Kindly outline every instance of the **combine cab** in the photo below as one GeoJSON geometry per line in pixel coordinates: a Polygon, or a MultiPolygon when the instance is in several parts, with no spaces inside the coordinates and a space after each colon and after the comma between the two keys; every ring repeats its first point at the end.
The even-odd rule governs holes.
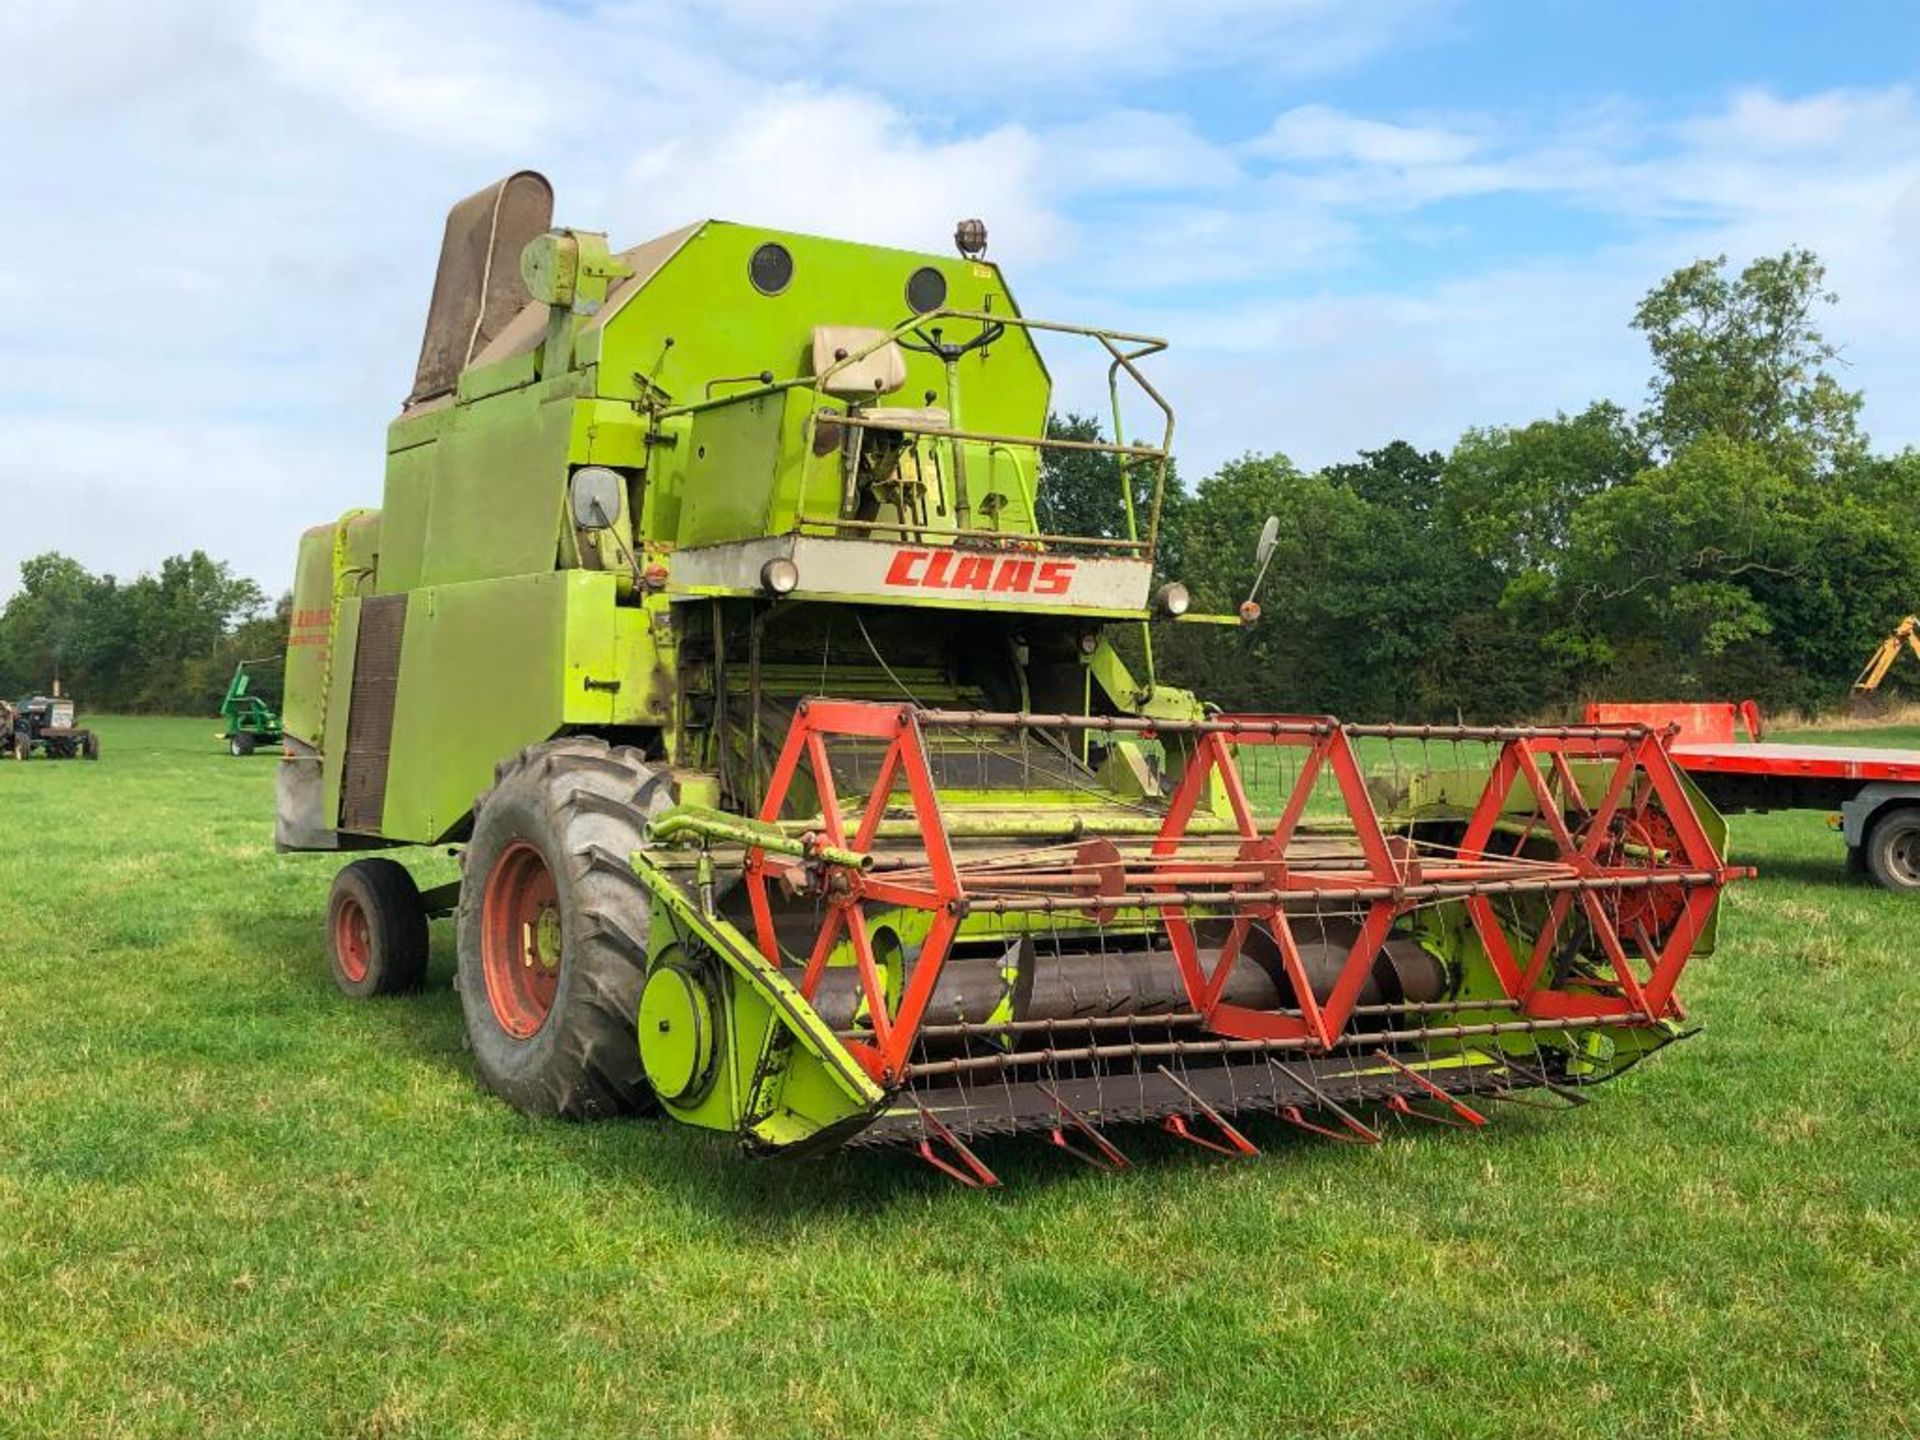
{"type": "Polygon", "coordinates": [[[1256,1110],[1319,1133],[1371,1140],[1382,1112],[1476,1126],[1481,1099],[1532,1090],[1571,1098],[1680,1035],[1679,972],[1712,938],[1722,831],[1645,725],[1546,730],[1345,726],[1327,716],[1219,715],[1155,672],[1152,638],[1166,624],[1250,624],[1257,614],[1192,616],[1183,586],[1154,576],[1160,505],[1174,419],[1142,368],[1162,341],[1024,316],[971,221],[947,258],[705,221],[617,254],[593,233],[553,229],[545,180],[523,172],[461,203],[450,216],[417,381],[389,436],[385,504],[308,532],[301,546],[287,684],[278,836],[285,849],[463,845],[463,881],[423,895],[392,859],[355,860],[336,880],[328,922],[335,979],[355,996],[411,989],[422,979],[428,915],[456,914],[459,994],[481,1079],[525,1111],[585,1118],[654,1106],[766,1152],[851,1143],[902,1143],[965,1184],[993,1183],[974,1137],[1028,1131],[1098,1166],[1124,1165],[1125,1122],[1150,1121],[1214,1150],[1252,1153],[1238,1116],[1256,1110]],[[1042,341],[1089,348],[1113,389],[1113,441],[1049,441],[1042,341]],[[1048,533],[1048,460],[1070,450],[1108,457],[1111,512],[1082,534],[1048,533]]]}

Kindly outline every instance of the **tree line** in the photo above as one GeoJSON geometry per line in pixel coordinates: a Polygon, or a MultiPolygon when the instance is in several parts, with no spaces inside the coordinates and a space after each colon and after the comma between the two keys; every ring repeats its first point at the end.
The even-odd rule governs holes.
{"type": "MultiPolygon", "coordinates": [[[[90,572],[77,560],[52,552],[22,562],[19,588],[0,612],[0,698],[45,691],[56,678],[87,712],[208,714],[216,710],[238,661],[278,656],[284,648],[290,614],[290,595],[270,609],[260,586],[199,551],[166,559],[157,571],[126,581],[90,572]]],[[[255,689],[270,699],[279,693],[276,667],[260,675],[255,689]]]]}
{"type": "MultiPolygon", "coordinates": [[[[1651,290],[1630,319],[1650,346],[1651,384],[1639,414],[1605,401],[1522,425],[1470,429],[1445,453],[1395,441],[1313,472],[1278,453],[1244,455],[1188,488],[1172,471],[1164,500],[1160,570],[1190,586],[1196,610],[1231,612],[1247,596],[1255,540],[1269,515],[1280,522],[1256,627],[1160,625],[1154,641],[1160,674],[1228,707],[1332,712],[1354,720],[1504,720],[1566,715],[1587,698],[1757,698],[1770,708],[1822,709],[1840,700],[1867,654],[1901,616],[1920,609],[1920,454],[1875,455],[1859,424],[1862,397],[1835,377],[1842,358],[1817,321],[1833,298],[1814,254],[1794,249],[1731,272],[1723,256],[1681,268],[1651,290]]],[[[0,618],[0,696],[42,688],[57,674],[91,711],[207,713],[216,708],[235,661],[282,651],[290,599],[270,610],[261,588],[198,550],[124,583],[56,553],[30,559],[0,618]]],[[[1051,534],[1117,535],[1120,468],[1114,457],[1079,451],[1050,454],[1038,489],[1041,527],[1051,534]]],[[[1060,438],[1098,439],[1097,421],[1067,414],[1048,426],[1060,438]]],[[[1134,463],[1127,478],[1142,517],[1150,496],[1149,466],[1134,463]]]]}
{"type": "MultiPolygon", "coordinates": [[[[1332,712],[1351,719],[1505,720],[1566,715],[1587,699],[1758,698],[1767,708],[1818,711],[1842,700],[1866,656],[1902,615],[1920,610],[1920,454],[1874,455],[1859,424],[1862,397],[1835,378],[1842,357],[1819,328],[1818,311],[1834,299],[1813,253],[1794,249],[1731,272],[1724,257],[1682,267],[1650,292],[1630,319],[1650,345],[1652,374],[1645,406],[1637,415],[1607,401],[1522,425],[1470,429],[1445,453],[1396,441],[1309,473],[1280,453],[1250,454],[1224,465],[1189,490],[1174,477],[1165,501],[1161,571],[1190,585],[1196,610],[1230,611],[1247,596],[1255,539],[1268,515],[1281,522],[1256,627],[1161,626],[1154,642],[1160,673],[1228,707],[1332,712]]],[[[1114,460],[1082,453],[1049,464],[1050,521],[1077,521],[1119,488],[1114,460]]],[[[1062,437],[1092,438],[1096,422],[1068,415],[1052,426],[1062,437]]]]}

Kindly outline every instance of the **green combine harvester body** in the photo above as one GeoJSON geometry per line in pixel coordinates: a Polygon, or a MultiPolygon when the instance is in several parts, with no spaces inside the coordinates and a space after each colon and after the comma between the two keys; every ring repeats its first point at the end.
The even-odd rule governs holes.
{"type": "Polygon", "coordinates": [[[651,1104],[769,1151],[853,1139],[907,1142],[957,1179],[990,1181],[970,1136],[1035,1129],[1111,1165],[1111,1123],[1144,1118],[1230,1148],[1250,1145],[1228,1117],[1254,1105],[1295,1119],[1411,1100],[1465,1109],[1461,1094],[1597,1079],[1674,1036],[1678,966],[1710,940],[1719,833],[1642,728],[1427,733],[1423,741],[1486,751],[1478,767],[1363,777],[1358,753],[1400,740],[1315,717],[1220,717],[1154,672],[1153,626],[1249,623],[1258,612],[1200,617],[1153,571],[1173,416],[1140,367],[1161,341],[1024,317],[974,221],[941,257],[708,220],[617,254],[595,233],[553,229],[546,181],[525,171],[462,202],[450,215],[415,386],[388,433],[384,504],[307,531],[300,545],[285,687],[278,839],[287,850],[463,844],[464,882],[422,897],[391,860],[360,860],[341,873],[328,920],[336,979],[353,995],[418,984],[427,915],[458,911],[461,999],[482,1078],[523,1109],[584,1117],[651,1104]],[[1116,428],[1109,442],[1050,442],[1042,340],[1087,346],[1108,372],[1116,428]],[[1046,534],[1048,460],[1077,448],[1113,472],[1112,513],[1093,535],[1046,534]],[[1137,631],[1131,667],[1112,639],[1137,631]]]}

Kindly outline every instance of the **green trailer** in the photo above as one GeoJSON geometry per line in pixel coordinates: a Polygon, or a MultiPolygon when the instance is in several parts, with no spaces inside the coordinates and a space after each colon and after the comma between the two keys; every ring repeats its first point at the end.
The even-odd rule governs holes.
{"type": "Polygon", "coordinates": [[[1183,584],[1155,570],[1174,414],[1147,370],[1160,339],[1026,315],[974,220],[959,225],[953,254],[917,253],[709,219],[618,252],[598,233],[553,227],[546,181],[523,171],[458,204],[449,217],[415,383],[387,433],[384,502],[309,530],[301,541],[287,666],[277,839],[288,850],[458,846],[463,879],[424,893],[390,855],[355,859],[337,875],[327,929],[335,981],[354,997],[419,987],[430,917],[455,917],[458,991],[480,1080],[526,1112],[582,1118],[653,1109],[768,1152],[872,1141],[904,1144],[965,1183],[992,1183],[977,1137],[1031,1132],[1103,1167],[1123,1164],[1119,1126],[1147,1120],[1217,1149],[1247,1154],[1246,1111],[1363,1139],[1386,1111],[1477,1124],[1472,1096],[1578,1092],[1679,1036],[1678,971],[1711,942],[1720,832],[1644,726],[1485,730],[1346,726],[1325,716],[1222,715],[1159,672],[1154,643],[1172,626],[1253,624],[1259,611],[1195,615],[1183,584]],[[1114,430],[1103,441],[1048,438],[1054,364],[1105,379],[1114,430]],[[1110,477],[1105,515],[1055,534],[1046,491],[1065,455],[1110,477]]]}
{"type": "Polygon", "coordinates": [[[283,739],[281,717],[267,697],[257,692],[255,685],[256,672],[281,665],[283,657],[276,656],[269,659],[240,661],[237,665],[220,706],[222,728],[215,737],[226,741],[230,754],[239,759],[249,756],[261,747],[277,748],[283,739]]]}

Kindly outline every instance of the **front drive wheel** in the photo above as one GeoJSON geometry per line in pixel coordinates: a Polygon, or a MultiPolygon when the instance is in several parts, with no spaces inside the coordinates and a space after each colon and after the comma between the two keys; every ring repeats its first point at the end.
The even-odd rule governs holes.
{"type": "Polygon", "coordinates": [[[1874,823],[1865,846],[1868,867],[1877,883],[1887,889],[1897,891],[1920,890],[1920,807],[1905,807],[1888,813],[1874,823]]]}
{"type": "Polygon", "coordinates": [[[229,737],[229,753],[235,758],[245,758],[254,753],[256,746],[255,737],[249,733],[238,732],[229,737]]]}
{"type": "Polygon", "coordinates": [[[390,858],[372,858],[355,861],[337,873],[328,902],[328,932],[332,974],[341,991],[356,998],[405,993],[419,989],[425,975],[428,947],[427,918],[416,883],[404,867],[390,858]]]}
{"type": "Polygon", "coordinates": [[[458,915],[458,987],[476,1069],[487,1086],[525,1113],[588,1120],[651,1108],[653,1098],[642,1075],[635,1031],[649,932],[649,900],[627,857],[640,846],[646,819],[667,804],[663,781],[630,749],[613,747],[597,737],[571,737],[528,748],[498,768],[495,787],[478,802],[472,838],[467,848],[458,915]]]}

